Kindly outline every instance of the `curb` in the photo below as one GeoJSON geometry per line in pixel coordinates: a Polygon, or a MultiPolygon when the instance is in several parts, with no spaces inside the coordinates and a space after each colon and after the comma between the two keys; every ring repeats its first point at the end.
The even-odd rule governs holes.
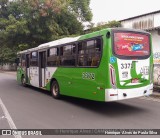
{"type": "Polygon", "coordinates": [[[158,91],[153,91],[153,93],[154,94],[150,95],[150,97],[160,99],[160,92],[158,91]]]}
{"type": "Polygon", "coordinates": [[[153,92],[153,94],[151,95],[160,96],[160,92],[153,92]]]}
{"type": "Polygon", "coordinates": [[[6,71],[0,70],[0,73],[4,73],[9,74],[16,75],[16,71],[6,71]]]}

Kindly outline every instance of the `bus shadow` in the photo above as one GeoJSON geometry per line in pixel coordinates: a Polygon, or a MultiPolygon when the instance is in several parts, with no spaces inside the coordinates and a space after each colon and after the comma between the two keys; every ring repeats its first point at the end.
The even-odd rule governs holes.
{"type": "MultiPolygon", "coordinates": [[[[145,114],[143,113],[148,112],[148,110],[143,108],[139,106],[139,107],[132,105],[128,105],[128,100],[125,104],[126,99],[123,103],[121,101],[111,102],[100,102],[94,101],[83,99],[72,97],[66,96],[62,96],[59,102],[67,103],[82,109],[82,108],[89,111],[103,115],[112,117],[121,116],[126,116],[136,114],[145,114]]],[[[51,92],[38,88],[30,86],[26,86],[30,89],[33,90],[34,93],[36,91],[47,96],[51,96],[51,92]]],[[[52,99],[55,100],[57,99],[52,99]]],[[[128,99],[131,100],[133,99],[128,99]]]]}
{"type": "Polygon", "coordinates": [[[93,101],[82,99],[70,97],[63,97],[63,101],[64,101],[68,103],[72,104],[80,108],[83,108],[92,112],[101,114],[102,115],[113,117],[120,116],[122,116],[127,115],[125,116],[136,114],[136,115],[138,114],[142,114],[140,113],[144,114],[144,113],[149,111],[145,109],[140,107],[129,105],[127,103],[115,102],[101,102],[93,101]]]}
{"type": "Polygon", "coordinates": [[[34,91],[32,92],[38,92],[48,96],[51,96],[51,92],[44,89],[39,88],[32,86],[28,85],[25,87],[34,91]]]}

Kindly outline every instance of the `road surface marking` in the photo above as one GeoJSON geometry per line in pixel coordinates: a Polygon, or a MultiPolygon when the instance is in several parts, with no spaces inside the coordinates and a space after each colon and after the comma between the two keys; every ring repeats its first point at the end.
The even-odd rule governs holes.
{"type": "MultiPolygon", "coordinates": [[[[11,129],[17,129],[13,121],[13,120],[10,115],[7,109],[1,99],[0,97],[0,105],[4,113],[5,117],[6,118],[11,129]]],[[[19,135],[14,135],[15,138],[23,138],[19,135]]]]}

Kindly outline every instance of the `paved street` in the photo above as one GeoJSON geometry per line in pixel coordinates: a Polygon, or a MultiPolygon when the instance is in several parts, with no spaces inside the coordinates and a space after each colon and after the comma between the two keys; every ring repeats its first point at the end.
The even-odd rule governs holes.
{"type": "Polygon", "coordinates": [[[5,115],[4,109],[4,105],[8,112],[11,117],[16,127],[20,129],[62,129],[77,129],[93,129],[114,129],[118,128],[134,129],[153,129],[160,128],[160,101],[148,100],[147,98],[143,98],[131,99],[117,102],[105,103],[91,101],[68,97],[64,97],[60,100],[56,100],[52,98],[50,93],[46,91],[41,90],[31,87],[23,87],[16,82],[16,77],[14,73],[8,73],[0,72],[0,99],[3,104],[3,107],[0,103],[0,129],[9,129],[10,127],[5,115]]]}

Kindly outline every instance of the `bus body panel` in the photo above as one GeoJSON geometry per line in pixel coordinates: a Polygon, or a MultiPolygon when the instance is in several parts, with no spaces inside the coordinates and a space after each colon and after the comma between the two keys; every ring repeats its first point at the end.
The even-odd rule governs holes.
{"type": "Polygon", "coordinates": [[[53,76],[58,82],[60,87],[60,91],[62,95],[66,95],[76,97],[88,99],[102,101],[106,100],[105,99],[104,95],[105,95],[104,91],[105,91],[104,85],[101,83],[99,83],[99,79],[98,74],[99,74],[97,70],[97,69],[76,68],[71,69],[69,68],[68,68],[58,68],[53,76]],[[99,88],[103,88],[102,90],[99,88]]]}
{"type": "Polygon", "coordinates": [[[29,70],[26,71],[30,74],[29,75],[28,77],[30,78],[30,85],[37,87],[39,87],[39,67],[30,67],[29,70]]]}
{"type": "Polygon", "coordinates": [[[118,74],[119,77],[116,78],[118,78],[117,82],[118,84],[118,88],[122,88],[123,89],[127,88],[142,87],[146,85],[150,84],[149,76],[150,74],[149,75],[150,66],[150,62],[149,57],[148,59],[140,60],[125,60],[117,59],[118,71],[119,71],[118,74]]]}

